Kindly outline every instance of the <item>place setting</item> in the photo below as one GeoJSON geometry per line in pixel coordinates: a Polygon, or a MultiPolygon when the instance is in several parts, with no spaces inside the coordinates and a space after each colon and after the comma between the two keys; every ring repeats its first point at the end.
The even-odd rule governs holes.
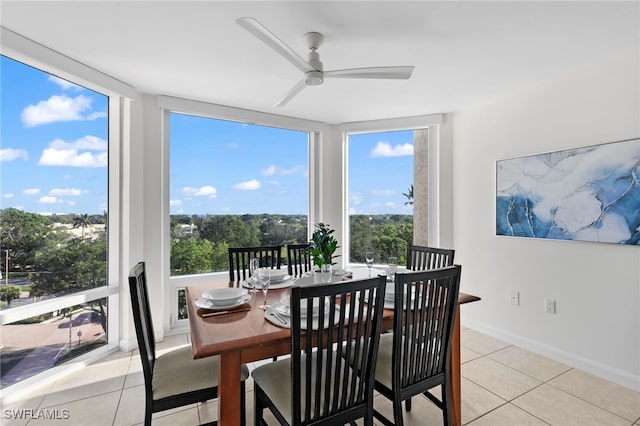
{"type": "Polygon", "coordinates": [[[212,317],[229,314],[249,311],[251,307],[239,308],[252,300],[252,295],[244,288],[219,288],[203,292],[200,298],[196,299],[195,304],[196,307],[210,311],[201,314],[202,318],[212,317]]]}
{"type": "MultiPolygon", "coordinates": [[[[267,307],[264,316],[270,322],[281,327],[287,328],[291,328],[291,312],[290,295],[288,294],[283,296],[280,300],[267,307]]],[[[300,304],[301,316],[301,329],[307,329],[308,317],[310,313],[312,317],[312,330],[320,330],[319,314],[320,298],[314,298],[313,303],[312,310],[309,314],[307,306],[307,300],[301,300],[300,304]]],[[[337,306],[333,325],[337,325],[339,321],[339,309],[337,306]]],[[[330,300],[326,299],[324,302],[324,311],[328,313],[330,300]]],[[[328,316],[325,316],[324,324],[322,328],[328,328],[328,316]]]]}
{"type": "MultiPolygon", "coordinates": [[[[269,267],[268,271],[271,289],[278,289],[290,287],[293,283],[292,277],[285,270],[279,269],[270,269],[269,267]]],[[[250,289],[256,289],[260,287],[258,274],[257,271],[253,271],[250,266],[251,275],[247,280],[243,280],[241,284],[243,288],[250,289]]]]}

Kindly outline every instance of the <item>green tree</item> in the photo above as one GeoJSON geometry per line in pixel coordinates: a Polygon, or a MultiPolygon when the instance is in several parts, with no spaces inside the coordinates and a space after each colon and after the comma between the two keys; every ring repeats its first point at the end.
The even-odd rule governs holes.
{"type": "Polygon", "coordinates": [[[81,238],[72,238],[63,244],[59,244],[55,250],[43,250],[38,254],[36,265],[38,272],[29,274],[30,281],[33,283],[32,290],[34,296],[55,295],[67,294],[108,285],[107,284],[107,251],[106,236],[104,232],[100,237],[94,240],[88,240],[81,238]]]}
{"type": "Polygon", "coordinates": [[[80,214],[73,217],[73,228],[77,228],[80,227],[81,229],[81,236],[84,237],[85,229],[89,224],[89,218],[88,214],[80,214]]]}
{"type": "Polygon", "coordinates": [[[8,306],[10,306],[12,300],[19,298],[20,294],[20,289],[19,287],[11,286],[4,286],[0,287],[0,300],[6,301],[8,306]]]}
{"type": "Polygon", "coordinates": [[[211,272],[214,260],[215,248],[213,243],[208,240],[191,237],[191,238],[172,240],[171,246],[170,265],[172,275],[180,275],[202,273],[211,272]]]}
{"type": "Polygon", "coordinates": [[[34,265],[36,256],[40,248],[54,237],[53,225],[49,218],[38,214],[28,213],[14,208],[0,209],[0,236],[2,243],[2,248],[3,252],[8,249],[11,262],[12,269],[23,271],[34,265]]]}
{"type": "Polygon", "coordinates": [[[217,244],[225,242],[230,246],[236,247],[251,246],[256,246],[260,244],[260,240],[257,235],[257,230],[250,227],[237,216],[231,215],[208,215],[202,221],[200,232],[200,237],[217,244]]]}

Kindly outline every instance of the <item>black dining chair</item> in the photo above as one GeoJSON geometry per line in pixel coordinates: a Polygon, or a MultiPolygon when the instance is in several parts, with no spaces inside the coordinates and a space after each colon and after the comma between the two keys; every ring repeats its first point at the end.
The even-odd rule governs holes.
{"type": "Polygon", "coordinates": [[[375,389],[382,395],[392,401],[394,418],[392,422],[374,408],[374,416],[387,426],[403,426],[402,401],[409,400],[412,396],[423,394],[443,411],[443,423],[447,426],[452,423],[452,405],[450,396],[452,388],[451,373],[451,349],[457,309],[461,267],[455,265],[447,268],[410,272],[398,272],[395,276],[394,324],[392,333],[382,334],[378,353],[375,377],[375,389]],[[442,398],[438,399],[428,390],[440,385],[442,398]]]}
{"type": "Polygon", "coordinates": [[[276,245],[274,246],[233,247],[228,247],[229,275],[230,283],[235,283],[236,286],[240,286],[240,282],[250,277],[249,262],[251,258],[258,258],[261,267],[269,267],[273,269],[281,269],[281,252],[282,246],[276,245]]]}
{"type": "Polygon", "coordinates": [[[455,250],[415,245],[409,245],[407,251],[406,269],[415,271],[418,270],[427,270],[441,268],[453,265],[454,260],[455,250]]]}
{"type": "Polygon", "coordinates": [[[299,277],[304,273],[312,270],[311,258],[308,250],[310,246],[309,242],[301,244],[287,244],[287,266],[288,274],[293,277],[299,277]]]}
{"type": "Polygon", "coordinates": [[[364,418],[364,425],[373,425],[373,393],[374,375],[383,311],[383,301],[386,277],[380,276],[363,280],[313,285],[293,285],[291,292],[291,357],[261,366],[252,371],[254,382],[255,425],[263,424],[263,412],[266,407],[272,412],[281,425],[332,425],[354,423],[356,419],[364,418]],[[309,315],[301,318],[301,302],[308,313],[317,308],[317,316],[309,315]],[[317,324],[327,324],[326,330],[317,324]]]}
{"type": "MultiPolygon", "coordinates": [[[[215,356],[194,360],[191,346],[184,346],[156,356],[154,331],[148,297],[145,263],[140,262],[131,269],[128,279],[134,322],[143,370],[145,393],[145,426],[151,425],[152,414],[158,412],[217,398],[218,389],[219,357],[215,356]]],[[[245,381],[249,374],[247,366],[243,364],[241,372],[241,425],[246,425],[245,402],[245,381]]]]}

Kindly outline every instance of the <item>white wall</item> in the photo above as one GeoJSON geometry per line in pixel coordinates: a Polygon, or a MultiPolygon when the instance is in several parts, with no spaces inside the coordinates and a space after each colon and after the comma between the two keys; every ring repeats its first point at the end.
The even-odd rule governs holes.
{"type": "Polygon", "coordinates": [[[599,63],[554,80],[533,84],[521,90],[454,113],[454,246],[456,250],[456,262],[463,265],[461,290],[482,296],[483,301],[462,307],[463,324],[502,339],[640,391],[640,247],[522,238],[499,237],[495,235],[495,161],[501,159],[636,138],[640,137],[640,50],[606,63],[599,63]],[[557,315],[544,313],[543,298],[554,298],[557,302],[557,315]],[[520,292],[521,306],[510,306],[509,295],[512,289],[520,292]]]}

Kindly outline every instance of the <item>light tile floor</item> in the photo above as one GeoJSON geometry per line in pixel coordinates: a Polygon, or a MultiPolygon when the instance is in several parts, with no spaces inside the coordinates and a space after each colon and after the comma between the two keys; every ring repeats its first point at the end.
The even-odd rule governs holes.
{"type": "MultiPolygon", "coordinates": [[[[539,426],[543,425],[566,426],[640,426],[640,393],[625,388],[581,371],[545,358],[465,327],[462,331],[462,424],[473,426],[539,426]]],[[[135,351],[131,353],[115,353],[77,372],[30,392],[28,396],[2,408],[2,425],[137,425],[143,423],[144,391],[139,355],[135,351]],[[69,419],[42,419],[20,420],[7,417],[7,409],[57,410],[61,417],[67,409],[69,419]]],[[[216,400],[155,414],[153,425],[195,425],[212,421],[217,415],[216,400]]],[[[424,397],[414,397],[412,411],[404,414],[405,425],[442,425],[441,412],[424,397]]],[[[157,346],[159,351],[188,344],[188,335],[182,334],[168,337],[157,346]]],[[[253,385],[250,378],[247,384],[247,402],[248,424],[253,425],[253,385]]],[[[376,408],[392,418],[391,403],[377,394],[374,403],[376,408]]],[[[277,424],[271,416],[265,419],[271,424],[277,424]]]]}

